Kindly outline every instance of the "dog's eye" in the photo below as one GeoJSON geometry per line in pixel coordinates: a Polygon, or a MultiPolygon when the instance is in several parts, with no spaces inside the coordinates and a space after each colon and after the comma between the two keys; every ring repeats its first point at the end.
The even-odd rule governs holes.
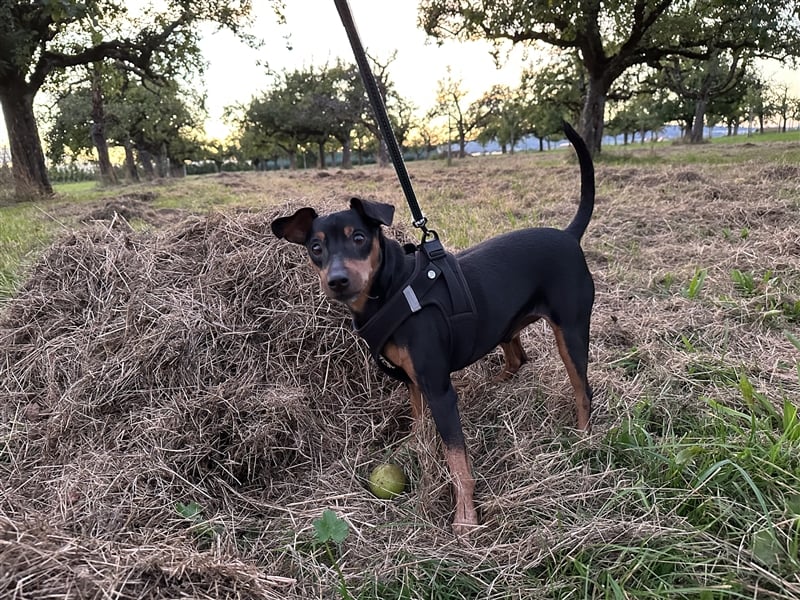
{"type": "Polygon", "coordinates": [[[318,241],[313,241],[310,247],[310,251],[312,255],[316,256],[320,256],[322,254],[323,250],[322,244],[318,241]]]}
{"type": "Polygon", "coordinates": [[[359,232],[357,232],[353,234],[352,239],[355,245],[359,246],[363,245],[366,241],[366,237],[363,233],[359,232]]]}

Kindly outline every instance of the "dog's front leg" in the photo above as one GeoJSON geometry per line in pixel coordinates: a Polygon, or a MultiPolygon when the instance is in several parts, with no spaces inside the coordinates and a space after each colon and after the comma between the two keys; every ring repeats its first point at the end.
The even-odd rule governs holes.
{"type": "Polygon", "coordinates": [[[429,405],[438,432],[444,444],[445,454],[452,480],[455,498],[455,512],[452,526],[455,535],[463,535],[468,533],[479,524],[473,498],[475,484],[463,434],[457,402],[457,395],[448,377],[444,380],[437,383],[421,376],[420,385],[429,405]]]}
{"type": "Polygon", "coordinates": [[[411,406],[412,428],[412,432],[416,433],[419,429],[423,416],[422,393],[418,384],[412,381],[407,384],[407,388],[409,393],[409,397],[411,406]]]}

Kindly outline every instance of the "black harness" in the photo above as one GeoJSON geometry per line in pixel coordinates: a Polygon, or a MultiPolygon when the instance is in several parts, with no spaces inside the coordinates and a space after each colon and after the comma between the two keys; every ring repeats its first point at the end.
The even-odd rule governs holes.
{"type": "Polygon", "coordinates": [[[389,338],[408,317],[424,308],[435,306],[448,326],[451,364],[467,364],[472,355],[475,338],[474,334],[477,318],[474,302],[456,258],[445,251],[435,233],[426,229],[427,219],[422,212],[413,190],[400,147],[393,132],[384,101],[372,72],[348,5],[347,0],[334,0],[352,48],[370,103],[413,217],[413,225],[423,230],[423,242],[415,249],[416,263],[414,271],[400,292],[391,297],[368,322],[356,330],[368,343],[371,353],[382,370],[396,379],[409,381],[404,371],[386,359],[381,353],[389,338]],[[434,235],[433,239],[427,239],[427,235],[434,235]]]}
{"type": "Polygon", "coordinates": [[[356,327],[356,331],[367,343],[373,357],[380,368],[391,377],[408,382],[407,374],[399,367],[390,362],[381,352],[391,336],[406,319],[426,307],[432,306],[437,308],[448,327],[450,356],[453,364],[466,364],[474,349],[474,330],[477,320],[475,304],[458,262],[453,255],[445,251],[439,240],[435,238],[421,243],[414,251],[416,261],[414,270],[399,292],[395,294],[361,327],[356,327]]]}

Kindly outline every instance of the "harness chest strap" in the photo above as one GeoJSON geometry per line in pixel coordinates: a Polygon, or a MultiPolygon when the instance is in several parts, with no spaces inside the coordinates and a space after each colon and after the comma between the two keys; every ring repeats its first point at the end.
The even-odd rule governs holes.
{"type": "Polygon", "coordinates": [[[404,371],[386,359],[381,352],[394,331],[410,316],[428,305],[436,305],[442,312],[448,325],[451,346],[458,335],[458,328],[453,327],[452,318],[457,316],[461,318],[475,315],[474,301],[458,264],[453,256],[443,251],[437,241],[438,248],[430,252],[424,248],[416,252],[416,261],[414,270],[400,292],[392,296],[371,319],[356,331],[367,343],[374,358],[381,369],[396,379],[407,380],[404,371]]]}

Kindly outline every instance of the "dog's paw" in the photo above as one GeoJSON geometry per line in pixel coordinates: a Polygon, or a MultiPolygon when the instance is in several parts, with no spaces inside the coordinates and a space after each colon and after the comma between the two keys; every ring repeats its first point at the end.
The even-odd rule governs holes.
{"type": "Polygon", "coordinates": [[[502,369],[502,370],[491,378],[491,382],[496,384],[497,383],[501,383],[507,381],[513,377],[515,371],[511,371],[505,368],[502,369]]]}
{"type": "Polygon", "coordinates": [[[464,514],[457,514],[452,524],[452,530],[455,535],[460,538],[466,537],[473,532],[481,527],[478,521],[477,514],[474,510],[464,512],[464,514]]]}

